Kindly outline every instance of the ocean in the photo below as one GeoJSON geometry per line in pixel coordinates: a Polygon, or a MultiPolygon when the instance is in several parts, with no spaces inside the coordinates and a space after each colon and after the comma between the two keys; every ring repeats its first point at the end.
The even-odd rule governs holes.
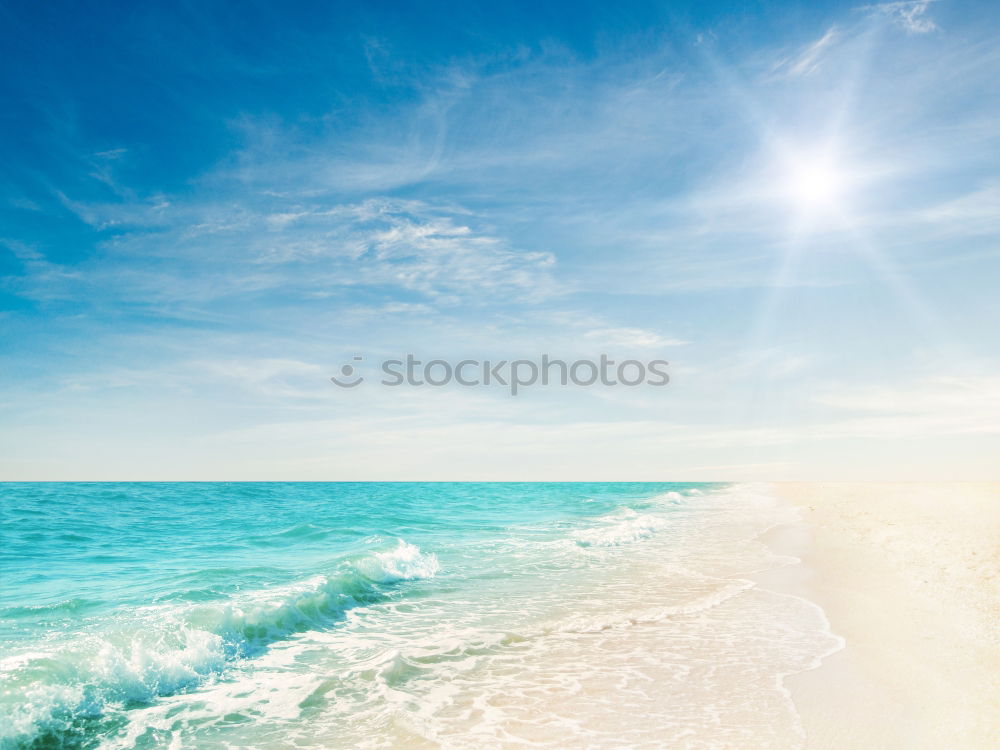
{"type": "Polygon", "coordinates": [[[765,530],[797,518],[758,485],[668,483],[10,483],[0,485],[0,652],[0,748],[332,748],[799,747],[803,734],[783,677],[815,666],[841,644],[816,604],[754,585],[752,573],[798,562],[772,553],[758,538],[765,530]]]}

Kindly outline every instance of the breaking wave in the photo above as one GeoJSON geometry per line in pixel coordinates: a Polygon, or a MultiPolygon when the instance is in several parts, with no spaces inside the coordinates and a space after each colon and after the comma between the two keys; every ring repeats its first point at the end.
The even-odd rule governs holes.
{"type": "Polygon", "coordinates": [[[3,687],[0,691],[0,748],[14,748],[46,737],[60,745],[103,717],[109,707],[147,704],[155,699],[198,687],[221,676],[230,664],[259,655],[271,644],[301,632],[330,628],[351,609],[384,600],[389,584],[432,577],[440,570],[436,555],[423,553],[418,547],[399,539],[398,547],[353,561],[340,575],[319,575],[293,584],[255,591],[220,602],[191,607],[159,606],[140,608],[125,622],[75,639],[50,650],[21,653],[0,661],[3,687]]]}

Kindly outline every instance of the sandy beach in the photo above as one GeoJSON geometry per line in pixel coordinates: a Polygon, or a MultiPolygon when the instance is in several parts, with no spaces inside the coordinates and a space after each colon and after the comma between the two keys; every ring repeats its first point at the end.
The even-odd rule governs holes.
{"type": "Polygon", "coordinates": [[[6,641],[0,642],[0,747],[198,747],[307,748],[611,748],[682,749],[960,750],[1000,747],[1000,485],[800,485],[668,483],[208,483],[7,485],[3,533],[6,641]],[[72,539],[73,566],[37,565],[40,547],[53,561],[65,554],[72,539]],[[229,567],[218,566],[220,533],[229,567]]]}
{"type": "Polygon", "coordinates": [[[778,496],[801,509],[803,526],[776,528],[764,538],[775,550],[800,556],[804,564],[762,575],[761,585],[807,597],[824,607],[834,632],[846,639],[846,648],[827,658],[818,669],[789,677],[786,681],[802,720],[809,748],[1000,748],[1000,484],[878,484],[817,483],[774,485],[778,496]]]}

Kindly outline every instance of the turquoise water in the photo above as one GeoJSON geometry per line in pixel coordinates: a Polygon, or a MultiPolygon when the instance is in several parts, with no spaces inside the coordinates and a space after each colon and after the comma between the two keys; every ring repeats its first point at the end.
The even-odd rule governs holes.
{"type": "Polygon", "coordinates": [[[730,710],[737,738],[740,716],[759,709],[749,692],[775,693],[774,736],[796,737],[794,713],[775,686],[775,675],[808,667],[832,645],[820,611],[802,600],[773,600],[741,575],[776,563],[755,538],[781,512],[761,493],[719,485],[627,483],[62,483],[2,485],[2,596],[0,606],[2,747],[498,747],[528,742],[541,746],[614,744],[628,734],[637,746],[662,740],[666,731],[682,732],[730,710]],[[638,727],[620,701],[663,701],[648,682],[670,691],[672,707],[661,706],[663,725],[638,727]],[[745,665],[770,627],[775,646],[755,672],[745,665]],[[732,694],[708,699],[728,665],[738,686],[732,694]],[[609,680],[617,680],[617,699],[608,703],[609,680]],[[711,673],[696,674],[715,658],[711,673]]]}

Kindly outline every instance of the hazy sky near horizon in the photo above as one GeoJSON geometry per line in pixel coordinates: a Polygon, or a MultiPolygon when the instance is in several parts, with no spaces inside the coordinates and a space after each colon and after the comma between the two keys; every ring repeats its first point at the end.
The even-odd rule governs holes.
{"type": "Polygon", "coordinates": [[[499,3],[0,3],[3,46],[0,206],[0,479],[996,479],[1000,440],[1000,11],[994,2],[922,1],[877,4],[757,2],[499,3]],[[337,388],[328,379],[357,354],[368,364],[411,352],[422,359],[598,357],[670,360],[669,387],[533,387],[512,398],[503,388],[337,388]]]}

